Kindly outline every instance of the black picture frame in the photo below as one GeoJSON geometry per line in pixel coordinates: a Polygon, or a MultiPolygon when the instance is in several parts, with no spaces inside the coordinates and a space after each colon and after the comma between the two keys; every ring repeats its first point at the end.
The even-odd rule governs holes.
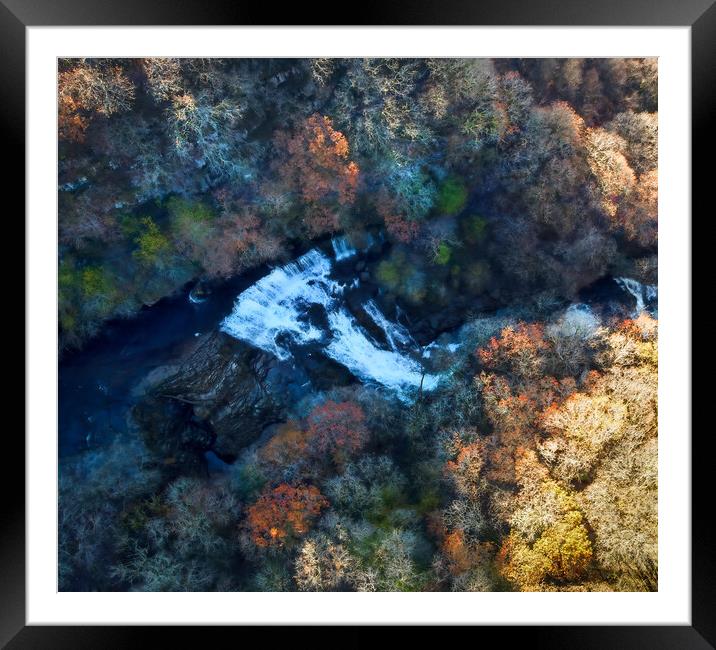
{"type": "MultiPolygon", "coordinates": [[[[692,66],[692,155],[712,151],[709,119],[715,112],[713,90],[716,86],[716,5],[713,0],[599,0],[503,0],[487,3],[476,0],[404,0],[380,4],[369,1],[350,7],[353,13],[347,25],[393,25],[652,26],[690,26],[692,66]]],[[[25,27],[32,26],[202,25],[270,25],[279,15],[282,25],[328,25],[335,21],[337,6],[321,3],[283,5],[280,11],[259,3],[189,0],[0,0],[0,118],[6,161],[13,161],[5,173],[6,188],[24,187],[25,133],[25,27]]],[[[575,626],[515,627],[507,631],[491,626],[480,633],[480,642],[486,643],[485,634],[508,635],[511,642],[556,648],[716,648],[716,581],[715,542],[707,513],[712,510],[707,429],[703,429],[692,438],[692,626],[575,626]]],[[[21,437],[7,432],[4,452],[21,473],[13,478],[0,504],[0,646],[11,648],[81,648],[124,647],[141,640],[141,645],[165,643],[172,630],[151,627],[25,626],[25,498],[18,486],[23,485],[25,448],[21,437]]],[[[710,164],[693,165],[693,210],[704,204],[710,164]]],[[[189,640],[187,628],[180,629],[184,643],[189,640]]],[[[17,209],[25,210],[22,197],[17,209]]],[[[361,633],[350,640],[359,642],[361,633]]]]}

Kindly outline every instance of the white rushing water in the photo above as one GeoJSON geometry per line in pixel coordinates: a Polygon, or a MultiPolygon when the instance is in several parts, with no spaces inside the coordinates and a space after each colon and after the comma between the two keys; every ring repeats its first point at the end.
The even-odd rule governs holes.
{"type": "Polygon", "coordinates": [[[339,291],[340,287],[328,277],[331,269],[330,261],[317,250],[312,250],[294,262],[274,270],[238,296],[231,314],[222,321],[220,328],[231,335],[272,353],[282,360],[291,358],[291,351],[280,337],[299,343],[322,340],[324,332],[312,325],[306,317],[305,310],[308,305],[317,304],[329,308],[333,301],[333,293],[339,291]]]}
{"type": "Polygon", "coordinates": [[[222,330],[235,337],[274,354],[281,360],[292,359],[291,347],[319,343],[324,354],[348,368],[356,376],[365,382],[374,382],[395,390],[402,396],[421,385],[424,390],[430,390],[437,385],[438,377],[425,374],[421,365],[417,360],[420,350],[404,327],[387,319],[372,300],[362,306],[366,313],[384,333],[388,344],[388,349],[380,345],[357,321],[347,308],[343,300],[345,287],[330,277],[332,262],[318,250],[312,250],[294,262],[272,271],[238,296],[232,311],[220,325],[222,330]],[[316,305],[324,310],[328,327],[322,327],[311,322],[308,311],[316,305]]]}
{"type": "Polygon", "coordinates": [[[336,261],[341,261],[349,258],[353,256],[357,253],[356,249],[348,242],[347,238],[343,236],[344,237],[337,237],[332,239],[331,242],[333,248],[336,261]]]}
{"type": "Polygon", "coordinates": [[[398,323],[391,322],[384,316],[373,300],[369,300],[363,307],[364,311],[368,314],[376,325],[382,329],[392,350],[397,350],[398,343],[403,346],[408,345],[418,346],[417,345],[407,330],[407,329],[398,323]]]}
{"type": "Polygon", "coordinates": [[[647,302],[652,302],[656,300],[658,294],[656,285],[644,285],[632,278],[620,277],[615,279],[619,286],[632,295],[636,301],[636,307],[634,311],[634,315],[638,315],[645,310],[649,311],[652,315],[656,315],[656,307],[647,308],[647,302]]]}
{"type": "Polygon", "coordinates": [[[353,241],[347,236],[342,236],[334,237],[331,241],[335,260],[338,262],[354,257],[358,252],[366,252],[383,242],[383,234],[379,232],[376,236],[369,232],[364,232],[354,237],[353,241]],[[357,240],[358,244],[352,243],[357,240]]]}

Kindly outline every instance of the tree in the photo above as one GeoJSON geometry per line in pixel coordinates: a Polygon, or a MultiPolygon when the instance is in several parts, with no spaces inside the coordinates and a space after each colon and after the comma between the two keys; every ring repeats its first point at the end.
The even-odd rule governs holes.
{"type": "Polygon", "coordinates": [[[658,223],[658,170],[654,169],[643,174],[638,178],[634,189],[620,206],[615,218],[616,223],[621,226],[628,239],[632,240],[645,247],[656,247],[658,233],[657,229],[658,223]]]}
{"type": "Polygon", "coordinates": [[[644,313],[636,319],[623,321],[615,329],[602,333],[605,350],[598,358],[602,372],[594,372],[587,383],[591,397],[616,401],[622,411],[619,431],[610,444],[603,449],[600,461],[594,468],[591,481],[577,497],[595,533],[596,559],[617,589],[628,591],[657,590],[658,566],[658,513],[657,480],[658,469],[657,414],[658,365],[657,352],[657,321],[644,313]]]}
{"type": "Polygon", "coordinates": [[[565,380],[560,382],[548,376],[527,384],[523,392],[514,392],[505,378],[483,373],[477,379],[482,388],[485,412],[494,429],[487,448],[486,476],[490,481],[499,485],[510,485],[515,483],[515,462],[527,449],[535,449],[537,444],[538,420],[541,410],[551,403],[559,401],[574,390],[574,380],[565,380]]]}
{"type": "Polygon", "coordinates": [[[408,243],[414,240],[418,236],[419,230],[419,224],[395,214],[384,214],[383,217],[386,229],[390,236],[395,240],[401,243],[408,243]]]}
{"type": "Polygon", "coordinates": [[[623,153],[626,149],[626,143],[623,138],[602,128],[591,128],[586,131],[585,143],[587,154],[587,160],[601,195],[601,204],[604,211],[610,218],[614,218],[621,202],[633,188],[636,182],[636,178],[623,153]]]}
{"type": "Polygon", "coordinates": [[[289,421],[279,426],[276,432],[264,446],[259,451],[260,458],[271,465],[279,467],[287,466],[305,459],[308,449],[307,435],[299,422],[289,421]]]}
{"type": "Polygon", "coordinates": [[[476,353],[479,360],[488,369],[501,371],[514,376],[519,379],[534,379],[543,375],[545,368],[545,354],[549,346],[544,337],[544,326],[538,323],[519,323],[516,327],[508,326],[502,330],[499,337],[492,337],[488,344],[478,349],[476,353]]]}
{"type": "Polygon", "coordinates": [[[454,215],[462,211],[467,201],[468,193],[464,184],[458,178],[450,177],[445,180],[441,185],[439,189],[438,199],[436,208],[441,214],[450,215],[454,215]]]}
{"type": "Polygon", "coordinates": [[[413,532],[397,529],[386,531],[378,530],[366,542],[367,547],[357,559],[356,566],[349,579],[356,591],[365,592],[389,591],[394,592],[416,591],[420,590],[423,579],[413,558],[418,540],[413,532]]]}
{"type": "Polygon", "coordinates": [[[522,591],[541,590],[545,581],[572,582],[582,578],[591,564],[593,552],[584,517],[573,495],[552,480],[533,452],[528,451],[520,455],[515,466],[520,490],[515,500],[513,512],[510,519],[511,531],[503,543],[498,556],[498,565],[502,574],[522,591]]]}
{"type": "Polygon", "coordinates": [[[477,501],[486,489],[483,473],[487,455],[485,442],[473,432],[467,436],[455,431],[446,442],[446,449],[451,457],[446,463],[445,468],[446,473],[453,483],[458,494],[472,501],[477,501]]]}
{"type": "Polygon", "coordinates": [[[595,559],[616,590],[631,591],[655,591],[658,587],[658,509],[657,486],[658,464],[658,444],[656,438],[650,438],[641,444],[634,444],[633,440],[615,446],[597,468],[593,480],[578,496],[579,502],[594,532],[595,559]]]}
{"type": "Polygon", "coordinates": [[[116,113],[128,110],[132,105],[134,98],[134,86],[125,74],[122,67],[102,59],[91,60],[80,59],[76,64],[60,73],[58,79],[58,125],[60,137],[69,140],[82,141],[89,122],[95,114],[108,117],[116,113]]]}
{"type": "Polygon", "coordinates": [[[612,121],[606,125],[607,129],[616,133],[625,140],[626,146],[624,153],[632,169],[638,174],[642,174],[651,170],[656,169],[658,156],[658,114],[654,113],[626,111],[617,115],[612,121]]]}
{"type": "Polygon", "coordinates": [[[307,540],[302,544],[295,562],[295,568],[294,579],[299,591],[328,591],[336,589],[343,583],[347,581],[348,576],[354,567],[355,561],[343,544],[339,541],[335,542],[324,535],[320,534],[307,540]]]}
{"type": "Polygon", "coordinates": [[[181,63],[179,59],[154,57],[142,59],[142,67],[146,76],[150,94],[156,103],[170,101],[176,96],[182,94],[184,84],[182,77],[181,63]]]}
{"type": "Polygon", "coordinates": [[[623,433],[627,411],[626,407],[616,395],[574,393],[561,404],[548,407],[542,414],[542,425],[548,436],[546,440],[540,444],[540,454],[551,469],[552,475],[567,484],[586,481],[606,446],[615,443],[623,433]]]}
{"type": "Polygon", "coordinates": [[[163,256],[170,251],[170,244],[168,239],[161,231],[155,222],[149,217],[145,217],[141,221],[143,227],[139,235],[134,239],[138,247],[134,253],[135,257],[143,264],[148,265],[161,264],[163,256]]]}
{"type": "Polygon", "coordinates": [[[249,158],[245,145],[245,132],[238,127],[246,109],[243,103],[232,98],[223,97],[217,101],[213,99],[209,90],[194,93],[190,92],[174,95],[167,110],[168,127],[175,154],[183,161],[191,163],[194,167],[203,168],[209,184],[214,185],[220,181],[233,180],[251,174],[249,158]]]}
{"type": "Polygon", "coordinates": [[[421,61],[415,59],[397,58],[346,59],[342,61],[344,73],[338,81],[333,94],[333,114],[350,137],[354,147],[363,156],[375,159],[404,156],[409,150],[431,140],[432,133],[425,119],[419,103],[415,100],[414,95],[421,73],[421,61]]]}
{"type": "Polygon", "coordinates": [[[368,431],[365,425],[365,414],[363,410],[358,404],[351,402],[343,402],[339,403],[329,400],[313,409],[307,419],[307,438],[309,447],[315,455],[324,456],[328,453],[337,465],[343,465],[348,458],[359,450],[367,443],[368,431]]]}
{"type": "Polygon", "coordinates": [[[272,490],[264,492],[247,511],[246,526],[255,545],[259,547],[281,547],[291,543],[308,532],[311,524],[324,508],[328,506],[328,502],[315,486],[294,486],[282,484],[272,490]]]}
{"type": "Polygon", "coordinates": [[[279,156],[275,162],[276,169],[279,175],[300,193],[304,201],[312,204],[335,199],[341,206],[354,202],[359,176],[359,169],[357,164],[349,159],[349,145],[345,135],[333,128],[330,117],[313,114],[302,123],[295,132],[291,134],[281,131],[275,135],[275,145],[279,156]]]}
{"type": "Polygon", "coordinates": [[[179,252],[187,257],[193,262],[202,264],[204,261],[206,249],[211,246],[215,216],[212,210],[207,204],[200,202],[192,202],[173,196],[167,203],[172,237],[176,248],[179,252]]]}

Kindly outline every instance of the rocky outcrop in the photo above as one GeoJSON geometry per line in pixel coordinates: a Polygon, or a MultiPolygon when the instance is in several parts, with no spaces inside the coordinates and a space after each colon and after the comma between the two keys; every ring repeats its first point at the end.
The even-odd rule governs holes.
{"type": "Polygon", "coordinates": [[[139,400],[132,413],[133,419],[149,446],[158,453],[180,458],[184,454],[212,450],[222,459],[232,461],[243,448],[258,438],[264,428],[281,417],[282,405],[276,389],[269,376],[275,363],[272,357],[218,332],[197,339],[195,345],[174,364],[158,368],[148,375],[138,388],[139,400]]]}

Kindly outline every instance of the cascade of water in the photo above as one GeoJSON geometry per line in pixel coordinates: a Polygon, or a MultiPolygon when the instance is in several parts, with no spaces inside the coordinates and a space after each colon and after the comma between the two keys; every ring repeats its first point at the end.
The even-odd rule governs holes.
{"type": "Polygon", "coordinates": [[[336,261],[340,261],[354,256],[357,252],[355,248],[351,246],[346,237],[342,236],[331,239],[331,243],[333,248],[336,261]]]}
{"type": "Polygon", "coordinates": [[[363,307],[364,311],[368,314],[375,324],[382,329],[391,348],[396,351],[396,342],[405,345],[416,345],[406,328],[398,323],[394,323],[388,320],[382,313],[373,300],[369,300],[363,307]]]}
{"type": "Polygon", "coordinates": [[[334,336],[325,350],[328,356],[347,367],[354,374],[364,380],[377,382],[400,393],[412,387],[416,388],[423,384],[423,390],[431,390],[437,385],[438,377],[423,374],[422,366],[416,361],[393,350],[384,350],[377,347],[375,343],[358,324],[353,316],[341,308],[329,314],[329,322],[334,336]]]}
{"type": "Polygon", "coordinates": [[[384,332],[390,349],[383,349],[360,325],[344,304],[343,295],[345,287],[329,276],[332,269],[330,260],[318,250],[312,250],[294,262],[283,267],[276,268],[238,296],[232,311],[222,322],[220,328],[225,332],[273,354],[281,360],[292,358],[291,347],[318,342],[327,356],[345,366],[361,380],[378,383],[396,391],[401,396],[410,389],[422,386],[423,390],[430,390],[437,385],[438,377],[424,374],[421,364],[409,353],[418,348],[407,330],[401,325],[388,320],[373,301],[368,301],[362,308],[384,332]],[[322,307],[325,312],[327,327],[311,323],[308,310],[314,305],[322,307]]]}
{"type": "Polygon", "coordinates": [[[220,328],[227,333],[274,354],[280,359],[286,360],[291,357],[290,350],[278,340],[281,335],[286,335],[297,344],[320,340],[324,333],[309,322],[304,307],[309,304],[318,304],[328,308],[333,300],[333,293],[340,292],[340,286],[328,278],[331,267],[330,261],[317,250],[311,250],[294,262],[274,270],[238,296],[232,312],[222,322],[220,328]]]}
{"type": "MultiPolygon", "coordinates": [[[[643,285],[639,282],[631,278],[620,277],[615,279],[619,286],[632,295],[636,301],[636,306],[634,311],[634,315],[638,315],[647,309],[646,302],[652,303],[656,301],[658,297],[657,285],[643,285]]],[[[649,311],[653,314],[657,312],[653,306],[649,311]]]]}

